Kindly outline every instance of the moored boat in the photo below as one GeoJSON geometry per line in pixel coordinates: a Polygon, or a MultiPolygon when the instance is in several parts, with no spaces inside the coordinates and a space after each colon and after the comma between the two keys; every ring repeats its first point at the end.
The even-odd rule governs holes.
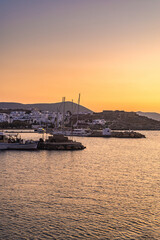
{"type": "Polygon", "coordinates": [[[79,136],[83,137],[88,136],[91,134],[90,130],[86,129],[80,129],[76,128],[78,129],[70,129],[72,130],[68,129],[67,130],[63,129],[65,130],[60,130],[54,129],[51,133],[51,134],[56,135],[72,136],[79,136]]]}
{"type": "Polygon", "coordinates": [[[23,139],[19,138],[17,134],[15,135],[7,135],[3,132],[0,132],[0,150],[36,150],[37,148],[38,142],[31,140],[24,141],[23,139]]]}
{"type": "Polygon", "coordinates": [[[90,135],[90,131],[85,129],[80,129],[76,128],[78,129],[74,129],[70,131],[68,131],[66,132],[66,136],[89,136],[90,135]]]}

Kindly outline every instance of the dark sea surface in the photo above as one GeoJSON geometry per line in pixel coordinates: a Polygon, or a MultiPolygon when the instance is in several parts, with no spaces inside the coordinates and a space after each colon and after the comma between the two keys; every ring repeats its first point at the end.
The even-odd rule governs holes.
{"type": "MultiPolygon", "coordinates": [[[[0,239],[18,240],[21,239],[153,239],[160,239],[160,132],[142,132],[146,135],[147,139],[85,138],[76,138],[88,148],[81,151],[15,151],[0,151],[0,239]]],[[[23,134],[22,136],[36,139],[38,134],[23,134]]]]}

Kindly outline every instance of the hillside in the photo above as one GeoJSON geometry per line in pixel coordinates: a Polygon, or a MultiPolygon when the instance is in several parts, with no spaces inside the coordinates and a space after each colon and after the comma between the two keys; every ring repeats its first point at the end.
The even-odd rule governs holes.
{"type": "Polygon", "coordinates": [[[79,120],[85,120],[85,122],[89,121],[90,122],[95,119],[105,119],[106,121],[107,126],[111,128],[113,130],[154,130],[160,130],[160,121],[153,120],[143,116],[139,116],[138,114],[134,112],[116,111],[105,111],[98,113],[94,113],[91,115],[81,115],[79,116],[79,120]]]}
{"type": "MultiPolygon", "coordinates": [[[[54,112],[60,111],[58,112],[63,112],[64,107],[64,103],[61,102],[57,103],[45,103],[29,104],[25,104],[10,102],[0,102],[0,109],[25,109],[23,110],[30,109],[35,109],[45,111],[56,111],[54,112]]],[[[75,113],[77,113],[78,109],[78,104],[67,101],[66,103],[65,101],[65,112],[69,111],[75,113]]],[[[79,112],[82,113],[91,113],[93,112],[89,109],[81,105],[79,105],[79,112]]]]}
{"type": "MultiPolygon", "coordinates": [[[[142,113],[119,111],[105,111],[98,113],[93,113],[92,111],[80,105],[79,108],[79,113],[84,113],[80,115],[79,116],[79,120],[85,120],[82,122],[92,122],[92,120],[97,119],[105,119],[107,124],[111,129],[116,130],[128,130],[126,129],[135,130],[160,130],[160,121],[157,121],[160,114],[154,114],[154,116],[157,116],[157,120],[152,119],[145,116],[141,115],[146,113],[139,114],[142,113]],[[94,114],[87,114],[85,113],[92,113],[94,114]]],[[[58,111],[62,113],[64,109],[64,103],[61,102],[57,103],[50,103],[26,104],[5,102],[1,102],[0,107],[1,112],[6,111],[8,110],[1,110],[2,109],[22,109],[26,110],[33,109],[48,111],[53,111],[57,112],[58,111]]],[[[65,102],[65,112],[69,111],[74,113],[73,114],[77,114],[78,108],[78,104],[70,102],[65,102]]],[[[77,120],[77,119],[76,115],[72,117],[74,124],[77,120]]],[[[87,127],[87,124],[84,123],[82,127],[87,127]]],[[[98,128],[101,126],[95,126],[98,128]]]]}
{"type": "Polygon", "coordinates": [[[160,121],[160,113],[152,112],[142,112],[140,111],[136,113],[138,114],[138,115],[147,117],[151,119],[153,119],[159,121],[160,121]]]}

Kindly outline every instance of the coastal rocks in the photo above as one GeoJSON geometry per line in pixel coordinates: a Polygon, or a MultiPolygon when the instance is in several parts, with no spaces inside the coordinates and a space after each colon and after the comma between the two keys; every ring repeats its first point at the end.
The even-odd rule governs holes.
{"type": "Polygon", "coordinates": [[[138,132],[130,131],[126,131],[122,132],[113,132],[111,133],[111,137],[122,138],[145,138],[145,135],[142,134],[138,132]]]}
{"type": "Polygon", "coordinates": [[[104,135],[103,136],[102,131],[95,131],[88,137],[97,137],[112,138],[110,137],[115,138],[145,138],[145,135],[142,134],[138,132],[132,131],[111,131],[111,134],[109,135],[104,135]]]}
{"type": "Polygon", "coordinates": [[[53,143],[39,142],[38,145],[38,149],[43,150],[82,150],[86,148],[86,147],[81,144],[80,142],[64,143],[53,143]]]}

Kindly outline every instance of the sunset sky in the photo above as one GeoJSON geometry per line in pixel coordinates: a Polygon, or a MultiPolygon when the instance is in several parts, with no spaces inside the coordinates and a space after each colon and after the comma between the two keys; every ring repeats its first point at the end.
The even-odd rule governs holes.
{"type": "Polygon", "coordinates": [[[1,91],[0,98],[0,102],[43,103],[49,103],[60,102],[65,95],[66,100],[77,102],[78,94],[81,93],[81,104],[89,108],[94,111],[111,110],[139,111],[155,111],[160,113],[160,0],[0,0],[0,87],[1,91]]]}

